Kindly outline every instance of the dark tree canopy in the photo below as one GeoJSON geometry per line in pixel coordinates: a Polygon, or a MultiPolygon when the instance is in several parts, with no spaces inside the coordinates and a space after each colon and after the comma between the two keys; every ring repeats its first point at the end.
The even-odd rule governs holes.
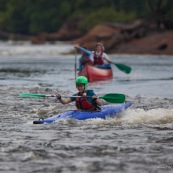
{"type": "Polygon", "coordinates": [[[42,32],[49,32],[49,33],[57,31],[62,25],[64,23],[69,20],[73,17],[79,16],[83,16],[83,20],[81,21],[80,26],[81,30],[86,31],[96,24],[103,22],[129,22],[135,19],[139,18],[143,18],[147,17],[152,16],[156,22],[161,21],[166,21],[172,19],[173,11],[173,1],[171,0],[121,0],[101,0],[97,1],[89,0],[53,0],[49,1],[45,0],[0,0],[0,30],[6,32],[10,32],[24,34],[29,34],[33,35],[42,32]]]}

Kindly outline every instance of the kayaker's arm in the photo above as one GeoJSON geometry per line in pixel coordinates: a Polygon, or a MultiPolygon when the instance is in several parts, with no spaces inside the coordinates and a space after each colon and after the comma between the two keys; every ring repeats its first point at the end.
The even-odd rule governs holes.
{"type": "Polygon", "coordinates": [[[77,49],[78,49],[83,52],[90,56],[91,54],[92,56],[92,51],[91,51],[79,46],[80,45],[78,45],[73,46],[77,49]]]}
{"type": "Polygon", "coordinates": [[[82,47],[79,47],[80,50],[85,53],[89,55],[90,57],[92,54],[92,52],[91,51],[86,49],[82,47]]]}
{"type": "Polygon", "coordinates": [[[78,46],[79,50],[87,54],[92,62],[94,62],[93,52],[84,48],[79,46],[79,48],[78,46]]]}
{"type": "Polygon", "coordinates": [[[91,97],[93,98],[91,99],[95,100],[95,101],[99,107],[100,106],[102,105],[102,104],[100,99],[95,95],[91,97]]]}
{"type": "Polygon", "coordinates": [[[60,94],[56,95],[56,98],[63,104],[67,104],[72,102],[70,98],[64,99],[62,99],[60,94]]]}
{"type": "Polygon", "coordinates": [[[111,63],[111,60],[106,53],[103,53],[103,59],[107,61],[109,63],[111,63]]]}

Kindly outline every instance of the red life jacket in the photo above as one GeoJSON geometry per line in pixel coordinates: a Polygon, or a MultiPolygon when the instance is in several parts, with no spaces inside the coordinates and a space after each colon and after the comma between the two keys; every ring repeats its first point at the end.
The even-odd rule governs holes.
{"type": "MultiPolygon", "coordinates": [[[[95,110],[95,106],[90,102],[89,102],[85,96],[83,97],[76,97],[75,102],[76,100],[76,105],[77,109],[90,111],[94,111],[95,110]]],[[[77,93],[76,96],[81,96],[80,93],[77,93]]],[[[87,97],[87,93],[86,91],[86,95],[87,97]]]]}
{"type": "Polygon", "coordinates": [[[103,65],[104,63],[102,56],[103,52],[100,52],[102,53],[98,56],[96,56],[96,52],[94,52],[94,64],[97,65],[103,65]]]}

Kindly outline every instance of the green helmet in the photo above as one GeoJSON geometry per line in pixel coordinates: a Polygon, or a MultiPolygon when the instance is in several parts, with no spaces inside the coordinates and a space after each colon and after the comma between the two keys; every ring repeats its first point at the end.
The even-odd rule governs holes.
{"type": "Polygon", "coordinates": [[[76,80],[76,84],[81,84],[85,85],[85,90],[87,87],[88,83],[88,79],[84,76],[79,76],[76,80]]]}

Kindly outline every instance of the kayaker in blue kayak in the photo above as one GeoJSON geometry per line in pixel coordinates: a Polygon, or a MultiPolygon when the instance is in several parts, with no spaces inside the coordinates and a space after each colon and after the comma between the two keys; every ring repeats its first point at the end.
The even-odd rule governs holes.
{"type": "Polygon", "coordinates": [[[80,71],[81,71],[87,63],[89,65],[94,65],[94,61],[93,57],[92,52],[88,51],[85,47],[81,47],[76,45],[77,46],[74,46],[78,51],[79,49],[81,53],[81,57],[79,59],[79,65],[78,69],[74,69],[80,71]]]}
{"type": "Polygon", "coordinates": [[[102,43],[97,43],[96,45],[96,49],[95,51],[91,51],[77,45],[74,47],[76,48],[87,54],[91,56],[92,55],[94,62],[94,66],[98,67],[96,68],[107,69],[111,69],[111,61],[107,54],[103,51],[105,51],[105,49],[102,43]]]}
{"type": "Polygon", "coordinates": [[[77,109],[87,111],[96,111],[100,110],[99,107],[100,105],[101,107],[101,101],[96,95],[93,91],[94,90],[87,90],[88,83],[88,79],[87,78],[83,76],[79,76],[76,80],[76,87],[79,92],[73,95],[70,98],[64,99],[63,100],[60,94],[57,95],[57,99],[63,104],[67,104],[72,102],[75,101],[77,109]]]}

